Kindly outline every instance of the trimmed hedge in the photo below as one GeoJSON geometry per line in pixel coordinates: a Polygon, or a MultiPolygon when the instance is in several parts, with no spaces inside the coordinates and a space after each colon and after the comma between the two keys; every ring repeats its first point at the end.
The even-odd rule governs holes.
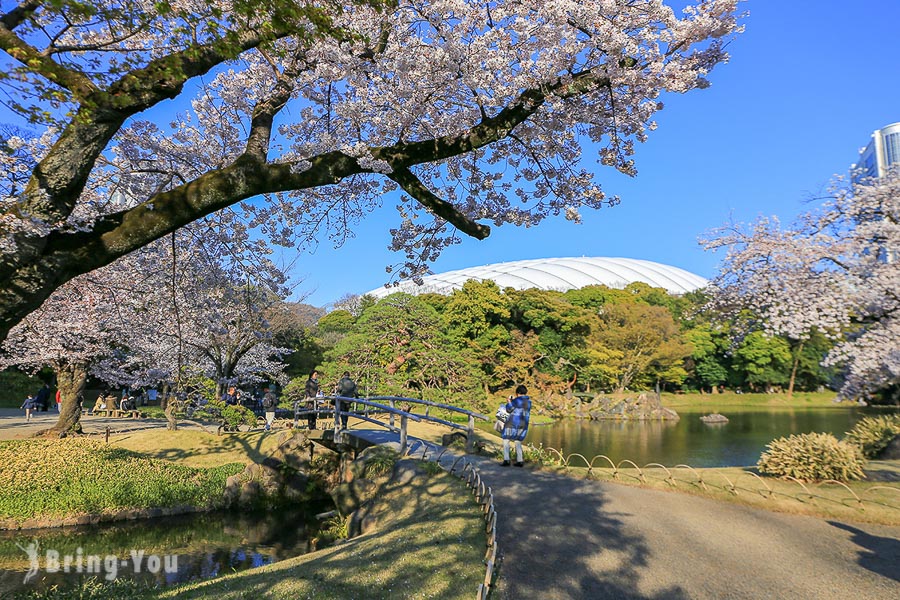
{"type": "Polygon", "coordinates": [[[865,459],[857,446],[839,440],[830,434],[820,433],[808,433],[779,438],[768,444],[757,465],[761,473],[782,477],[792,477],[801,481],[810,482],[826,480],[846,481],[864,478],[863,468],[865,459]]]}

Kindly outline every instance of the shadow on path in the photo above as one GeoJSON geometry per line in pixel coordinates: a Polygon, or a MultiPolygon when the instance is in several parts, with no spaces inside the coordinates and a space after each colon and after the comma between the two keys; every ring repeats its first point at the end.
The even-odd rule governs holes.
{"type": "Polygon", "coordinates": [[[834,521],[827,521],[830,525],[853,534],[852,541],[861,548],[857,561],[860,566],[868,570],[896,581],[900,581],[900,540],[894,538],[875,536],[845,523],[834,521]]]}
{"type": "Polygon", "coordinates": [[[541,472],[524,472],[520,469],[500,467],[490,461],[479,461],[477,465],[486,483],[492,487],[496,507],[501,520],[498,535],[501,554],[499,581],[493,597],[507,599],[586,599],[689,598],[688,594],[678,585],[662,589],[650,596],[639,593],[641,569],[647,566],[649,551],[644,539],[625,532],[622,519],[630,516],[608,511],[605,492],[580,480],[541,472]]]}

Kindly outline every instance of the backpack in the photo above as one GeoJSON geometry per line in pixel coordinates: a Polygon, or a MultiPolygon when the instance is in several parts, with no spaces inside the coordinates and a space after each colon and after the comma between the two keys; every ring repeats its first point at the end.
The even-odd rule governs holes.
{"type": "Polygon", "coordinates": [[[351,379],[345,377],[340,380],[339,391],[339,395],[345,397],[355,397],[357,390],[357,386],[355,382],[351,379]]]}
{"type": "Polygon", "coordinates": [[[276,405],[275,395],[270,392],[270,393],[265,394],[262,404],[263,408],[269,409],[270,408],[274,408],[276,405]]]}

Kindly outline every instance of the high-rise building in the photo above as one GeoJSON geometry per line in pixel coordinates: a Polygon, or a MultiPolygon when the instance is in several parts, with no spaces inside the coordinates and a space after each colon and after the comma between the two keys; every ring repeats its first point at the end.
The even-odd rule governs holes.
{"type": "Polygon", "coordinates": [[[852,180],[856,182],[865,178],[874,178],[883,177],[890,165],[900,165],[900,121],[886,126],[874,132],[867,146],[860,151],[858,162],[851,168],[852,180]]]}

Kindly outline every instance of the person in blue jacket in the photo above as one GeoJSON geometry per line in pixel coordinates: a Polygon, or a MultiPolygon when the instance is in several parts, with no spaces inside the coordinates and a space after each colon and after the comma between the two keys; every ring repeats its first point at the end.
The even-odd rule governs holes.
{"type": "Polygon", "coordinates": [[[500,466],[510,466],[510,441],[514,440],[516,444],[516,459],[515,466],[520,467],[524,466],[522,442],[526,436],[530,419],[531,401],[527,394],[527,388],[523,385],[519,385],[516,389],[516,397],[511,397],[505,408],[509,416],[501,433],[503,441],[503,461],[500,466]]]}

